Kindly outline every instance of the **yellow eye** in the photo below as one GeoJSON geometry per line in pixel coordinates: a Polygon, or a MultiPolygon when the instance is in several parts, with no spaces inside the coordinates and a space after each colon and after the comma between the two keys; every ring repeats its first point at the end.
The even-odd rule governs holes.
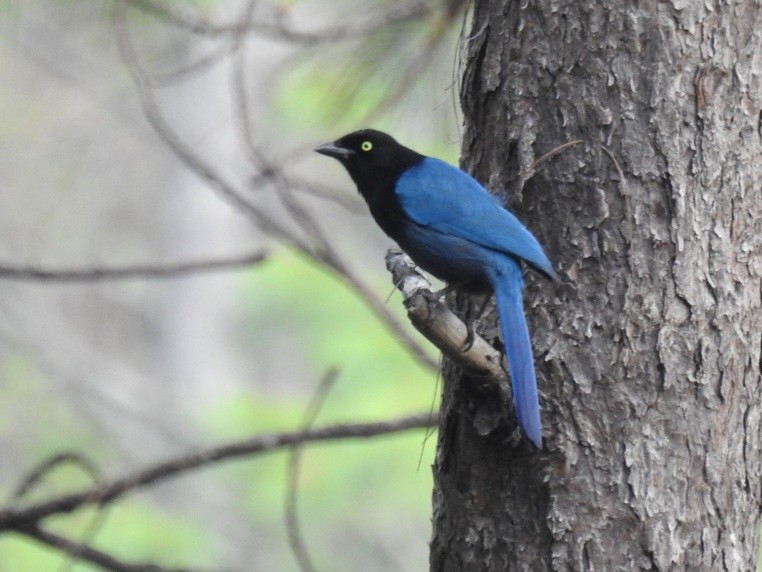
{"type": "Polygon", "coordinates": [[[373,147],[372,143],[369,141],[364,141],[361,145],[361,149],[366,152],[370,151],[373,147]]]}

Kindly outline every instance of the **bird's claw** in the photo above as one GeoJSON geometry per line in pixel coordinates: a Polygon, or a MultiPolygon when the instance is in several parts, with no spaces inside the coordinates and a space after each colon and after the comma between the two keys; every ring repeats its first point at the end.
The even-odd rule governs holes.
{"type": "Polygon", "coordinates": [[[462,352],[465,353],[469,351],[473,346],[475,339],[475,330],[473,326],[473,321],[468,321],[470,322],[466,323],[467,334],[462,347],[462,352]]]}

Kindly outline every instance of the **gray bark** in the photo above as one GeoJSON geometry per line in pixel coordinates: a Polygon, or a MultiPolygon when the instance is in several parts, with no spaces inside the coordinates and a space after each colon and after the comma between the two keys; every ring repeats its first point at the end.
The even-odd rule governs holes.
{"type": "MultiPolygon", "coordinates": [[[[431,570],[754,570],[757,562],[761,492],[760,421],[762,310],[762,7],[754,0],[730,2],[514,2],[476,2],[462,92],[465,117],[464,166],[494,191],[502,193],[545,246],[564,278],[558,285],[530,275],[525,299],[542,397],[545,449],[538,453],[516,438],[515,421],[492,393],[447,366],[435,477],[431,570]],[[538,156],[574,138],[585,142],[544,163],[531,178],[525,171],[538,156]]],[[[498,336],[494,318],[481,326],[490,340],[498,336]]]]}

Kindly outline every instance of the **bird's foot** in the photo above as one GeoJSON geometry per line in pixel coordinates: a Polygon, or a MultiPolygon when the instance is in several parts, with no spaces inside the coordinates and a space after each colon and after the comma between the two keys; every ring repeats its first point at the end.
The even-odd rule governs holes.
{"type": "Polygon", "coordinates": [[[467,334],[462,347],[461,351],[464,353],[468,352],[473,346],[475,339],[475,330],[473,326],[473,321],[469,320],[466,324],[467,334]]]}
{"type": "Polygon", "coordinates": [[[467,334],[463,344],[462,351],[464,353],[468,352],[472,347],[475,340],[475,330],[474,325],[476,321],[480,319],[491,299],[491,294],[485,294],[481,304],[477,311],[475,316],[471,316],[472,304],[470,297],[467,302],[467,313],[466,311],[467,318],[465,322],[467,334]]]}

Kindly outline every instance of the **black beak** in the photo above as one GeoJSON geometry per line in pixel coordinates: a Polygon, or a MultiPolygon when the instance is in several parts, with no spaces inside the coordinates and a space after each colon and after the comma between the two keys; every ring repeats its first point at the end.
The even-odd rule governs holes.
{"type": "Polygon", "coordinates": [[[346,158],[354,154],[354,151],[339,146],[332,142],[333,143],[326,143],[319,146],[314,149],[317,152],[324,155],[335,158],[340,159],[346,158]]]}

